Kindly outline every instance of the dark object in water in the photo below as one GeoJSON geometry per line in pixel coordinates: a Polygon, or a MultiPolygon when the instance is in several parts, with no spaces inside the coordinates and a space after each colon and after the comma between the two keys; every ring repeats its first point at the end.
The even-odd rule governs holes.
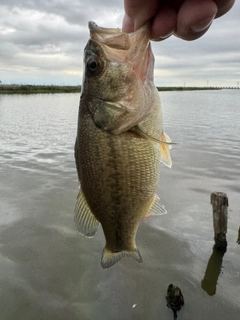
{"type": "Polygon", "coordinates": [[[181,308],[184,304],[184,299],[181,291],[179,287],[175,286],[172,284],[171,283],[168,287],[166,299],[167,301],[167,306],[173,310],[174,316],[174,320],[178,319],[177,318],[177,312],[180,311],[181,308]]]}
{"type": "Polygon", "coordinates": [[[225,254],[227,247],[227,241],[226,236],[227,232],[228,212],[228,198],[226,193],[222,192],[212,192],[211,195],[211,202],[213,210],[213,220],[214,232],[215,236],[214,237],[215,243],[214,247],[219,250],[224,252],[225,254]]]}
{"type": "Polygon", "coordinates": [[[219,277],[221,273],[223,259],[225,252],[225,251],[221,249],[222,250],[217,249],[214,245],[212,254],[208,262],[207,268],[206,269],[204,278],[201,282],[201,286],[204,291],[210,296],[212,296],[216,294],[217,286],[219,277]]]}
{"type": "Polygon", "coordinates": [[[239,225],[238,236],[237,242],[240,246],[240,227],[239,225]]]}

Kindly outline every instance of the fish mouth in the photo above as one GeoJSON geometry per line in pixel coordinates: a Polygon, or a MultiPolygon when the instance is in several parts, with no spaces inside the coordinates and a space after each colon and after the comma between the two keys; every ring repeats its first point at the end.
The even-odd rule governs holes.
{"type": "Polygon", "coordinates": [[[126,33],[121,31],[123,30],[119,28],[110,28],[102,27],[98,26],[95,22],[91,21],[89,21],[88,24],[89,30],[92,31],[101,33],[106,35],[122,34],[126,34],[130,36],[130,37],[136,35],[137,33],[141,33],[141,32],[146,30],[149,29],[150,25],[150,23],[149,22],[145,23],[142,27],[131,33],[126,33]]]}
{"type": "Polygon", "coordinates": [[[95,22],[91,21],[88,24],[88,25],[90,32],[90,36],[92,40],[94,40],[100,44],[102,44],[116,49],[127,50],[131,47],[131,45],[139,36],[143,34],[148,33],[147,37],[150,39],[150,34],[149,23],[145,23],[142,27],[135,31],[131,33],[126,33],[121,31],[123,30],[119,28],[107,28],[98,26],[95,22]]]}
{"type": "Polygon", "coordinates": [[[106,34],[111,34],[122,33],[121,29],[119,28],[107,28],[98,26],[95,22],[91,21],[89,21],[88,24],[89,30],[92,31],[93,31],[106,34]]]}
{"type": "Polygon", "coordinates": [[[153,80],[153,74],[154,58],[151,50],[150,41],[150,26],[149,22],[144,24],[141,28],[131,33],[127,33],[123,32],[120,28],[108,28],[100,27],[94,22],[90,21],[88,25],[90,32],[90,37],[94,42],[100,46],[104,53],[107,60],[112,61],[124,62],[129,61],[131,67],[136,73],[143,82],[147,76],[151,80],[153,80]]]}

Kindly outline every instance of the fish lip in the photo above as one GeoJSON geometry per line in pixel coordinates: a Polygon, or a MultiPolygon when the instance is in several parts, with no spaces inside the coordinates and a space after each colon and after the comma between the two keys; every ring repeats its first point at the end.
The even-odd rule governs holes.
{"type": "Polygon", "coordinates": [[[91,21],[88,22],[88,27],[90,31],[99,32],[109,34],[117,33],[121,33],[123,31],[119,28],[110,28],[102,27],[98,26],[95,22],[91,21]]]}
{"type": "Polygon", "coordinates": [[[110,28],[102,27],[98,26],[95,22],[91,21],[88,22],[88,27],[90,31],[103,33],[104,34],[108,35],[121,34],[125,33],[125,34],[129,35],[130,38],[135,36],[135,35],[144,31],[148,29],[150,25],[149,21],[148,23],[147,21],[142,27],[138,29],[133,32],[129,33],[122,32],[122,29],[118,28],[110,28]]]}

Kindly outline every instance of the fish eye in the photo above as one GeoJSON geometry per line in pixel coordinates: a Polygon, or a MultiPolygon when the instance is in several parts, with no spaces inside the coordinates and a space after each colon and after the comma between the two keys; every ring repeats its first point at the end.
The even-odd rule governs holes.
{"type": "Polygon", "coordinates": [[[102,64],[100,59],[96,56],[90,56],[86,63],[87,74],[90,76],[95,76],[99,75],[102,70],[102,64]]]}
{"type": "Polygon", "coordinates": [[[88,66],[91,71],[95,71],[97,68],[97,62],[93,60],[91,60],[88,65],[88,66]]]}

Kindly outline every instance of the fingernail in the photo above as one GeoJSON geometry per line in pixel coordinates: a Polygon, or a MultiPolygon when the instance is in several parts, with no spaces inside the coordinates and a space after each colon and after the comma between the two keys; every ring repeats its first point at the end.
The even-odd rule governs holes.
{"type": "Polygon", "coordinates": [[[199,22],[191,26],[191,30],[196,33],[201,32],[208,28],[211,24],[214,18],[214,17],[210,18],[209,18],[199,22]]]}
{"type": "Polygon", "coordinates": [[[150,39],[153,41],[159,41],[164,40],[170,37],[174,32],[173,30],[172,32],[164,36],[159,36],[161,37],[154,39],[150,39]]]}

